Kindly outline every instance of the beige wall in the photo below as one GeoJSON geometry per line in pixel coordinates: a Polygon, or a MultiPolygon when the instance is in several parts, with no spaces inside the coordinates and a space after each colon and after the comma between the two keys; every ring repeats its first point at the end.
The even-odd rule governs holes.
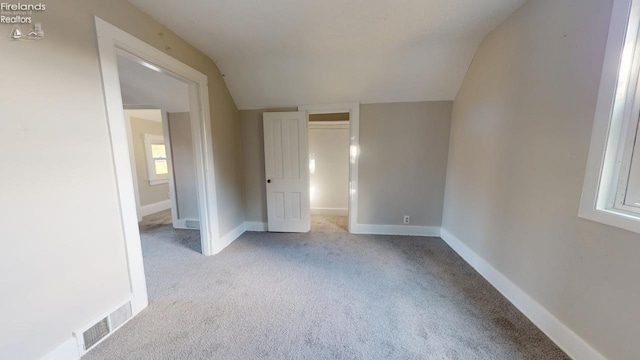
{"type": "MultiPolygon", "coordinates": [[[[161,121],[155,121],[131,117],[131,131],[132,143],[134,154],[138,191],[140,199],[140,205],[143,206],[169,200],[169,187],[167,183],[155,185],[150,185],[147,168],[144,135],[148,134],[164,136],[161,121]]],[[[161,115],[158,111],[159,117],[161,115]]]]}
{"type": "Polygon", "coordinates": [[[528,2],[487,37],[480,47],[454,104],[443,227],[457,237],[609,359],[635,359],[640,353],[640,312],[637,307],[640,302],[640,235],[577,218],[611,9],[611,0],[538,0],[528,2]]]}
{"type": "MultiPolygon", "coordinates": [[[[359,224],[402,224],[402,215],[412,215],[412,225],[439,226],[441,222],[451,111],[452,102],[418,102],[362,105],[360,111],[360,139],[361,153],[359,169],[359,224]]],[[[264,152],[262,124],[262,110],[242,111],[241,114],[246,195],[246,214],[248,221],[267,222],[264,169],[264,152]]],[[[276,111],[295,111],[294,107],[276,111]]]]}
{"type": "MultiPolygon", "coordinates": [[[[209,87],[221,230],[226,232],[244,221],[242,163],[238,112],[215,63],[124,0],[104,1],[94,0],[78,1],[46,1],[46,12],[35,14],[36,21],[41,21],[46,33],[45,39],[35,43],[10,41],[8,36],[0,38],[0,67],[4,69],[3,84],[0,93],[2,116],[0,123],[0,144],[2,169],[11,169],[9,176],[3,177],[0,198],[3,223],[0,230],[3,247],[0,253],[0,284],[4,295],[0,299],[3,316],[0,331],[0,359],[38,359],[72,336],[71,332],[124,300],[130,292],[119,208],[99,66],[93,16],[97,15],[206,74],[209,79],[209,87]]],[[[10,26],[0,24],[0,30],[9,32],[10,26]]]]}
{"type": "Polygon", "coordinates": [[[358,207],[358,224],[377,224],[398,225],[402,224],[404,215],[411,215],[411,225],[440,226],[441,223],[452,102],[414,102],[360,105],[360,147],[358,207]]]}
{"type": "Polygon", "coordinates": [[[245,212],[247,221],[267,223],[266,190],[266,182],[264,164],[263,114],[266,110],[268,112],[281,111],[297,111],[297,108],[280,108],[282,109],[256,110],[240,110],[240,118],[243,150],[242,148],[243,159],[245,194],[245,212]]]}

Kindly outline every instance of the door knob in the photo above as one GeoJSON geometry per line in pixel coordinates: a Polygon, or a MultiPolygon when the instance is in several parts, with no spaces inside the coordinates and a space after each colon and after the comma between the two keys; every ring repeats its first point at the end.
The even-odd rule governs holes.
{"type": "Polygon", "coordinates": [[[269,179],[268,178],[267,183],[271,183],[271,179],[269,179]]]}

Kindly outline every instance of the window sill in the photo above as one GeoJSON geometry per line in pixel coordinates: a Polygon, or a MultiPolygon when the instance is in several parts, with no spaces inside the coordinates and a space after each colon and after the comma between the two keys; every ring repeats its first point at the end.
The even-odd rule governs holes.
{"type": "Polygon", "coordinates": [[[578,215],[582,218],[629,231],[640,234],[640,215],[634,215],[614,209],[587,209],[585,210],[581,209],[578,215]]]}
{"type": "Polygon", "coordinates": [[[153,186],[157,185],[166,184],[168,183],[168,179],[161,179],[157,180],[149,180],[150,185],[153,186]]]}

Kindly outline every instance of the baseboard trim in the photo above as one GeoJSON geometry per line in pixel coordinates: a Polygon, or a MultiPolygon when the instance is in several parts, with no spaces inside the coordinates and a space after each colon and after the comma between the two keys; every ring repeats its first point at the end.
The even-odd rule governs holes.
{"type": "Polygon", "coordinates": [[[267,223],[259,222],[252,222],[248,221],[246,222],[245,223],[246,227],[246,231],[250,231],[265,232],[269,229],[267,223]]]}
{"type": "Polygon", "coordinates": [[[238,226],[221,237],[219,239],[216,243],[213,244],[212,249],[212,255],[218,254],[220,252],[243,234],[246,230],[246,226],[245,221],[238,226]]]}
{"type": "Polygon", "coordinates": [[[174,221],[173,220],[172,224],[174,228],[179,229],[194,230],[198,230],[201,228],[189,227],[187,226],[187,222],[190,221],[199,223],[199,219],[178,219],[174,221]]]}
{"type": "Polygon", "coordinates": [[[440,227],[434,226],[423,226],[401,225],[384,225],[362,224],[357,224],[354,228],[350,229],[350,232],[356,234],[390,235],[418,236],[433,237],[440,237],[440,227]]]}
{"type": "Polygon", "coordinates": [[[470,265],[526,316],[566,353],[573,359],[602,360],[606,358],[541,305],[475,252],[460,240],[445,229],[441,229],[441,238],[470,265]]]}
{"type": "Polygon", "coordinates": [[[311,208],[310,211],[311,215],[324,215],[343,216],[348,216],[348,208],[311,208]]]}
{"type": "Polygon", "coordinates": [[[167,200],[154,203],[146,205],[140,207],[140,211],[139,216],[142,217],[146,216],[162,211],[166,210],[171,208],[171,201],[172,200],[168,199],[167,200]]]}
{"type": "Polygon", "coordinates": [[[78,349],[76,339],[72,337],[66,340],[43,358],[43,360],[75,360],[80,359],[80,354],[79,356],[78,349]]]}

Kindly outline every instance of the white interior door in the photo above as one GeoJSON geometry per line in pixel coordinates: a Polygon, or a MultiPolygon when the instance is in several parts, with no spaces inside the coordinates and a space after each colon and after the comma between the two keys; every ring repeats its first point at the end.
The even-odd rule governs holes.
{"type": "Polygon", "coordinates": [[[263,114],[264,136],[266,185],[268,218],[268,230],[272,232],[308,232],[310,228],[308,145],[308,136],[306,112],[274,112],[263,114]]]}

